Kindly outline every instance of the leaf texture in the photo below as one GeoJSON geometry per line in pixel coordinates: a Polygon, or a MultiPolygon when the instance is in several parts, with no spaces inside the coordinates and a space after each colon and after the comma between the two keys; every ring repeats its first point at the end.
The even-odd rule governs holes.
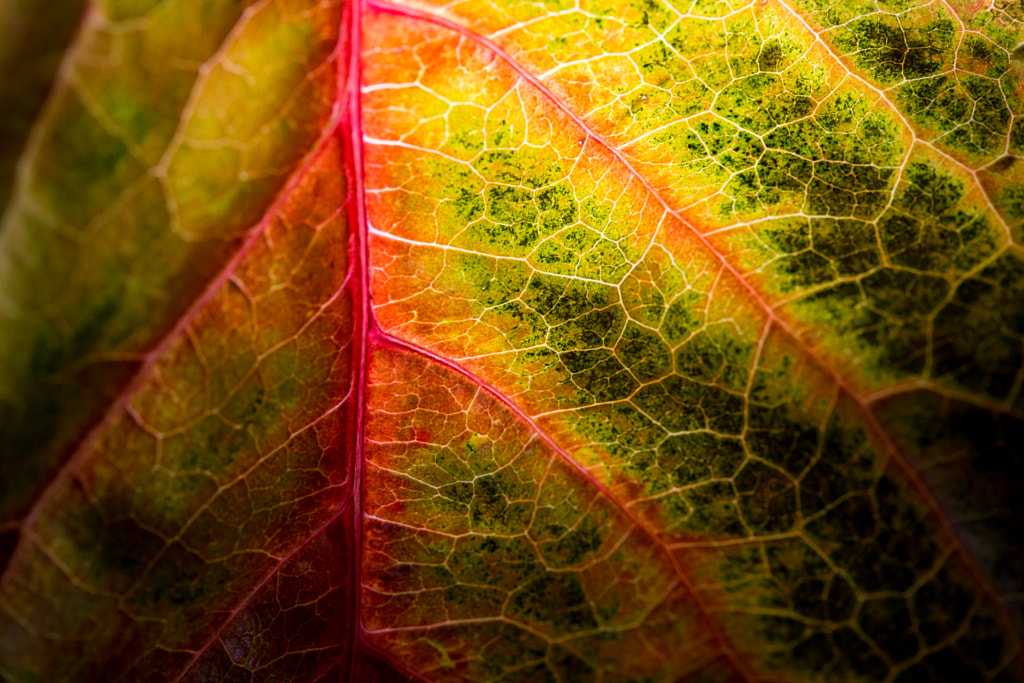
{"type": "Polygon", "coordinates": [[[0,99],[13,113],[1,131],[3,159],[19,159],[0,230],[0,678],[12,681],[1023,681],[1024,255],[1021,250],[1024,136],[1024,15],[1014,3],[879,0],[488,2],[259,0],[255,2],[93,2],[71,38],[14,0],[0,5],[23,42],[0,58],[0,74],[23,55],[39,68],[0,86],[0,99]]]}

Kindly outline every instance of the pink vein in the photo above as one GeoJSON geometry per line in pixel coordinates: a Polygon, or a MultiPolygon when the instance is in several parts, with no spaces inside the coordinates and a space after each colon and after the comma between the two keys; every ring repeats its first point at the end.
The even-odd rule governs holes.
{"type": "Polygon", "coordinates": [[[178,321],[156,345],[142,356],[142,361],[134,375],[104,414],[65,461],[58,473],[40,495],[20,525],[21,531],[17,544],[0,578],[0,592],[5,587],[11,576],[11,568],[18,564],[29,540],[29,533],[40,515],[70,476],[76,466],[90,451],[96,440],[114,421],[145,382],[151,369],[158,361],[164,352],[189,326],[209,302],[226,283],[255,245],[291,195],[309,172],[326,147],[338,127],[342,112],[341,101],[337,100],[334,105],[317,142],[286,183],[276,199],[257,224],[251,228],[242,245],[225,266],[207,286],[178,321]]]}
{"type": "Polygon", "coordinates": [[[917,491],[964,566],[998,610],[1015,649],[1021,650],[1016,629],[1009,627],[1011,621],[1004,602],[992,586],[988,578],[969,554],[932,493],[882,426],[864,399],[848,380],[830,366],[792,328],[775,310],[766,299],[710,241],[673,208],[619,150],[589,128],[584,120],[561,102],[541,80],[529,72],[498,45],[486,37],[448,19],[415,9],[393,5],[381,0],[367,0],[367,4],[381,11],[419,20],[446,28],[489,49],[503,60],[523,79],[531,84],[589,136],[607,150],[661,203],[665,210],[691,231],[705,247],[741,285],[766,313],[770,321],[784,331],[802,350],[812,362],[821,368],[835,381],[840,389],[857,403],[869,428],[885,451],[898,466],[911,485],[917,491]]]}
{"type": "Polygon", "coordinates": [[[350,89],[348,93],[349,119],[349,152],[352,162],[351,207],[356,228],[359,272],[360,344],[356,381],[358,400],[352,495],[356,513],[353,523],[353,584],[350,588],[353,592],[353,610],[355,623],[352,655],[349,663],[348,680],[355,680],[359,663],[356,651],[356,644],[374,652],[397,669],[405,670],[401,663],[395,662],[389,654],[378,650],[365,636],[362,625],[362,559],[363,517],[362,498],[365,419],[367,410],[366,391],[368,376],[368,348],[372,317],[369,280],[369,234],[365,200],[365,181],[363,165],[364,144],[363,140],[361,91],[362,87],[362,2],[350,2],[349,7],[350,65],[350,89]]]}
{"type": "MultiPolygon", "coordinates": [[[[172,683],[180,683],[192,669],[201,657],[220,639],[236,618],[277,574],[284,567],[305,548],[329,528],[347,512],[353,508],[354,500],[350,499],[339,510],[283,558],[269,571],[222,622],[207,641],[197,650],[178,676],[174,679],[172,683]]],[[[358,511],[355,516],[359,516],[358,511]]]]}
{"type": "MultiPolygon", "coordinates": [[[[349,478],[352,490],[348,503],[269,571],[221,624],[182,670],[175,683],[180,682],[208,649],[217,642],[245,607],[249,605],[274,576],[296,555],[350,509],[354,509],[352,544],[353,573],[354,579],[349,587],[356,615],[360,615],[361,579],[361,491],[366,379],[369,299],[367,229],[363,191],[361,105],[360,95],[361,77],[360,3],[351,3],[346,6],[340,35],[348,37],[348,77],[345,85],[344,116],[338,127],[347,127],[346,159],[352,162],[345,167],[350,171],[347,202],[350,225],[356,225],[355,256],[352,260],[358,270],[356,299],[359,303],[359,347],[354,378],[357,410],[352,472],[349,478]]],[[[373,650],[390,663],[390,657],[367,644],[361,633],[361,620],[356,618],[350,643],[349,680],[355,680],[355,668],[358,664],[357,649],[360,645],[373,650]]]]}
{"type": "Polygon", "coordinates": [[[535,420],[515,403],[505,396],[495,387],[478,376],[449,359],[383,331],[374,323],[370,331],[370,339],[380,344],[393,346],[425,357],[463,376],[489,393],[532,429],[535,434],[557,455],[583,477],[628,519],[638,530],[647,535],[656,546],[663,550],[675,568],[677,575],[705,619],[720,650],[730,661],[739,674],[750,683],[756,679],[739,657],[712,617],[710,610],[685,572],[679,567],[674,554],[662,538],[636,517],[605,485],[586,469],[539,426],[535,420]]]}

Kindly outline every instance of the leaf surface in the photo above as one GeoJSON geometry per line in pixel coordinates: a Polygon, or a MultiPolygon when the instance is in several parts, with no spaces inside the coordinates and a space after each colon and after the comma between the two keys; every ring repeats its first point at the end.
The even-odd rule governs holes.
{"type": "MultiPolygon", "coordinates": [[[[58,70],[48,66],[32,83],[54,82],[42,110],[31,90],[0,89],[34,125],[2,134],[21,159],[0,230],[0,556],[0,676],[11,681],[92,680],[1012,681],[1024,678],[1021,494],[1024,257],[1020,251],[1022,19],[1015,6],[928,2],[584,3],[264,0],[249,3],[113,2],[90,4],[58,70]]],[[[33,54],[51,53],[34,16],[22,29],[33,54]]],[[[0,4],[0,17],[25,12],[14,2],[0,4]]]]}

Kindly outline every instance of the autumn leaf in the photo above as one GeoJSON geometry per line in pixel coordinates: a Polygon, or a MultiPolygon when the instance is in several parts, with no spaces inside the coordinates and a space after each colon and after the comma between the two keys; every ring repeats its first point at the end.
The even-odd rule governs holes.
{"type": "Polygon", "coordinates": [[[580,0],[360,0],[62,0],[52,4],[0,1],[0,451],[0,681],[28,681],[1006,681],[1024,680],[1024,162],[1024,10],[1013,1],[836,0],[580,0]]]}

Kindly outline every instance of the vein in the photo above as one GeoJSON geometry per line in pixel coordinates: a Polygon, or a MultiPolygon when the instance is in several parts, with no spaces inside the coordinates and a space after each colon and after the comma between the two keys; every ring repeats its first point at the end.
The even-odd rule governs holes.
{"type": "Polygon", "coordinates": [[[25,551],[26,539],[39,517],[70,477],[80,462],[87,456],[95,442],[126,408],[131,400],[142,387],[164,352],[187,331],[195,319],[211,300],[229,281],[293,193],[314,166],[338,128],[341,116],[341,103],[339,99],[334,105],[317,141],[257,224],[251,228],[238,250],[195,300],[177,322],[152,349],[144,354],[134,375],[103,415],[64,462],[59,471],[39,496],[21,523],[21,536],[0,578],[0,591],[5,587],[11,576],[11,568],[17,565],[25,551]]]}
{"type": "Polygon", "coordinates": [[[920,138],[907,118],[889,97],[886,91],[881,89],[859,74],[821,36],[807,21],[802,14],[793,8],[784,0],[774,0],[801,24],[814,41],[818,44],[839,64],[843,67],[846,73],[863,87],[871,91],[883,101],[913,137],[915,143],[925,146],[951,164],[970,176],[975,187],[984,198],[987,207],[1002,227],[1009,243],[1014,243],[1008,225],[994,205],[988,193],[983,188],[976,171],[928,140],[920,138]]]}
{"type": "Polygon", "coordinates": [[[212,645],[218,641],[227,629],[260,592],[278,573],[290,560],[297,556],[300,552],[352,509],[355,502],[352,498],[348,502],[287,555],[282,558],[253,588],[239,603],[235,609],[224,619],[219,627],[215,629],[208,640],[197,650],[178,676],[173,679],[173,683],[180,683],[202,656],[212,645]]]}
{"type": "Polygon", "coordinates": [[[424,357],[461,375],[489,393],[522,421],[563,461],[582,477],[641,532],[648,536],[652,543],[666,554],[672,563],[680,583],[686,590],[702,615],[706,620],[720,651],[724,653],[738,673],[749,683],[753,683],[755,679],[748,667],[744,664],[711,615],[711,610],[688,575],[683,571],[671,549],[657,533],[641,522],[631,510],[627,507],[601,482],[585,468],[540,427],[536,420],[485,380],[447,358],[385,332],[374,323],[370,330],[370,338],[373,342],[398,348],[424,357]]]}
{"type": "Polygon", "coordinates": [[[75,36],[65,52],[55,76],[51,90],[39,115],[33,123],[26,138],[25,147],[17,166],[14,185],[6,207],[0,207],[0,250],[5,250],[10,230],[6,229],[8,222],[15,214],[16,199],[25,196],[29,180],[26,169],[38,155],[46,134],[53,123],[58,112],[58,103],[71,86],[72,73],[88,31],[92,26],[101,21],[94,2],[88,0],[75,36]]]}
{"type": "MultiPolygon", "coordinates": [[[[892,460],[924,503],[945,541],[953,547],[958,558],[997,610],[1005,625],[1012,623],[1007,607],[988,578],[969,553],[933,494],[871,410],[870,404],[852,382],[827,363],[794,329],[788,320],[781,316],[761,292],[699,231],[671,205],[619,150],[590,128],[584,120],[560,101],[546,85],[492,40],[454,21],[420,10],[394,5],[384,0],[367,0],[368,5],[382,12],[400,15],[446,28],[486,48],[502,59],[523,79],[528,82],[593,140],[605,148],[663,207],[695,236],[708,251],[741,286],[763,311],[771,324],[777,325],[800,349],[813,364],[820,368],[835,382],[839,389],[856,403],[870,434],[874,436],[883,454],[892,460]]],[[[1016,629],[1007,626],[1014,649],[1020,651],[1021,645],[1016,629]]],[[[935,152],[970,173],[977,181],[976,174],[937,148],[935,152]]],[[[798,17],[808,31],[836,58],[831,50],[802,18],[798,17]]],[[[882,93],[855,74],[850,74],[855,78],[888,102],[882,93]]],[[[741,671],[745,671],[733,653],[730,658],[741,671]]],[[[896,110],[903,124],[911,130],[905,118],[896,110]]],[[[927,141],[918,141],[931,147],[927,141]]],[[[517,414],[526,415],[517,408],[517,414]]]]}

